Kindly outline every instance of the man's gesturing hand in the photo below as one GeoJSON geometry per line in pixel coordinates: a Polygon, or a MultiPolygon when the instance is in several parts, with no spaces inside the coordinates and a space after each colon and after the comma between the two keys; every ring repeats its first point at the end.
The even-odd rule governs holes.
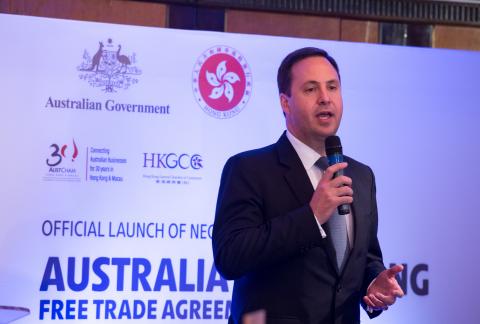
{"type": "Polygon", "coordinates": [[[391,305],[395,302],[397,297],[403,297],[404,293],[395,278],[396,274],[403,270],[403,265],[395,265],[389,269],[382,271],[376,278],[368,288],[366,296],[362,297],[364,301],[369,308],[373,310],[386,310],[391,305]]]}
{"type": "Polygon", "coordinates": [[[354,201],[352,197],[353,193],[351,188],[352,180],[346,176],[340,176],[333,179],[334,173],[347,167],[347,163],[343,162],[332,165],[327,168],[320,181],[319,182],[310,202],[310,206],[313,212],[320,224],[326,223],[338,206],[344,204],[350,204],[354,201]]]}

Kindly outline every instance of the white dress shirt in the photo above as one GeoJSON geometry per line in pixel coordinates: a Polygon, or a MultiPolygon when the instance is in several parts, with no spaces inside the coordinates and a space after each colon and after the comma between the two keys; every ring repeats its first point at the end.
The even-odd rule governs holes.
{"type": "MultiPolygon", "coordinates": [[[[302,163],[311,182],[314,189],[316,188],[321,178],[322,178],[323,172],[320,168],[315,165],[316,161],[322,156],[314,150],[298,139],[292,134],[287,130],[286,135],[299,157],[302,163]]],[[[353,247],[353,218],[351,208],[350,213],[342,216],[346,217],[347,231],[348,238],[350,247],[353,247]]],[[[326,238],[327,235],[316,217],[315,218],[318,225],[322,238],[326,238]]]]}

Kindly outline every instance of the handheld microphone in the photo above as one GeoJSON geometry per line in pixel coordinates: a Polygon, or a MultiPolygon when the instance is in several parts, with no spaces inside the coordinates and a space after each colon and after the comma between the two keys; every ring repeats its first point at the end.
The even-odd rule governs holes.
{"type": "MultiPolygon", "coordinates": [[[[342,148],[340,138],[337,136],[330,136],[325,139],[325,147],[328,161],[330,166],[339,163],[344,162],[342,148]]],[[[348,204],[343,204],[338,206],[338,213],[341,215],[345,215],[350,212],[350,208],[348,204]]],[[[343,169],[338,171],[334,174],[334,178],[344,175],[343,169]]]]}

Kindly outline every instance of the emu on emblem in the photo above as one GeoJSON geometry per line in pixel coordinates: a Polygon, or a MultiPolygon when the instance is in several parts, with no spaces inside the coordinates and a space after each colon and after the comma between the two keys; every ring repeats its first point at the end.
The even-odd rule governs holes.
{"type": "Polygon", "coordinates": [[[86,49],[83,55],[83,61],[76,69],[81,72],[79,76],[81,80],[86,80],[92,87],[102,87],[104,92],[116,92],[116,89],[128,89],[129,86],[138,82],[134,76],[142,74],[142,71],[133,64],[136,63],[136,54],[126,55],[122,50],[122,44],[114,45],[112,39],[108,39],[106,43],[100,41],[93,58],[86,49]]]}

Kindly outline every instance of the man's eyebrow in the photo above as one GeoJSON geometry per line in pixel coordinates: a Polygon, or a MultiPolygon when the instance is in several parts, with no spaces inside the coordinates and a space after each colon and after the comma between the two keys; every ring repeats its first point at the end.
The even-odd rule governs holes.
{"type": "Polygon", "coordinates": [[[339,83],[341,82],[337,79],[332,79],[330,80],[329,80],[325,83],[339,83]]]}
{"type": "MultiPolygon", "coordinates": [[[[314,80],[309,80],[303,83],[305,84],[302,85],[317,85],[321,83],[321,82],[314,80]]],[[[333,79],[329,80],[324,83],[329,84],[335,83],[333,84],[338,84],[341,82],[337,79],[333,79]]]]}

